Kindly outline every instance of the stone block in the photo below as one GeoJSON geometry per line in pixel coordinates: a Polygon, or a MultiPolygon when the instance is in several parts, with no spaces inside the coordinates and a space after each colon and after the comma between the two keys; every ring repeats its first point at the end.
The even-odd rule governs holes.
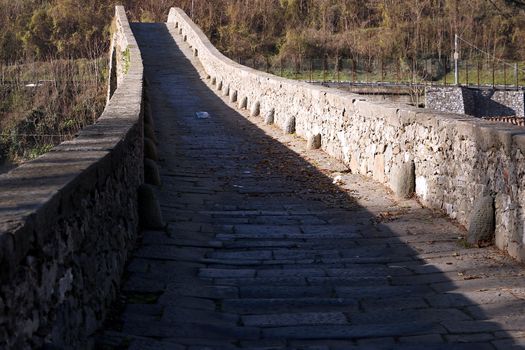
{"type": "Polygon", "coordinates": [[[384,182],[385,174],[385,169],[384,154],[380,153],[382,154],[376,154],[374,157],[373,174],[373,178],[377,181],[382,183],[384,182]]]}
{"type": "Polygon", "coordinates": [[[145,123],[144,126],[144,137],[151,139],[154,143],[158,143],[153,127],[149,124],[145,123]]]}
{"type": "Polygon", "coordinates": [[[151,159],[145,157],[144,162],[144,176],[145,182],[152,185],[159,186],[161,185],[161,180],[159,171],[156,162],[151,159]]]}
{"type": "Polygon", "coordinates": [[[154,142],[150,139],[145,137],[144,140],[144,156],[155,161],[158,161],[158,154],[156,146],[154,142]]]}
{"type": "Polygon", "coordinates": [[[221,80],[217,85],[217,89],[218,91],[222,90],[223,86],[223,82],[221,80]]]}
{"type": "Polygon", "coordinates": [[[276,109],[272,108],[266,113],[264,118],[264,122],[266,125],[270,125],[274,124],[275,110],[276,109]]]}
{"type": "Polygon", "coordinates": [[[138,206],[140,219],[140,223],[143,228],[152,229],[160,229],[164,228],[164,224],[160,207],[160,205],[154,192],[151,186],[147,185],[140,185],[138,192],[138,206]]]}
{"type": "Polygon", "coordinates": [[[256,117],[260,115],[260,103],[261,102],[257,101],[255,102],[254,102],[251,108],[250,115],[252,117],[256,117]]]}
{"type": "Polygon", "coordinates": [[[148,124],[150,126],[154,129],[154,122],[153,115],[151,107],[149,103],[145,103],[144,110],[144,124],[148,124]]]}
{"type": "Polygon", "coordinates": [[[408,198],[412,197],[415,191],[415,165],[413,161],[409,161],[393,167],[390,177],[390,184],[392,189],[398,198],[408,198]]]}
{"type": "Polygon", "coordinates": [[[223,89],[223,96],[229,96],[230,92],[230,88],[229,85],[223,89]]]}
{"type": "Polygon", "coordinates": [[[233,103],[237,102],[237,98],[238,94],[236,90],[235,90],[230,93],[230,102],[233,103]]]}
{"type": "Polygon", "coordinates": [[[474,244],[478,245],[483,244],[490,243],[494,240],[495,224],[495,219],[494,198],[489,195],[483,195],[475,201],[473,209],[471,213],[469,224],[469,228],[467,236],[467,240],[470,244],[474,244]]]}
{"type": "Polygon", "coordinates": [[[243,97],[239,102],[238,107],[240,109],[246,109],[248,104],[248,99],[247,97],[243,97]]]}
{"type": "Polygon", "coordinates": [[[296,118],[292,116],[287,119],[284,128],[284,132],[287,134],[294,134],[296,131],[296,118]]]}
{"type": "Polygon", "coordinates": [[[312,135],[308,138],[307,143],[307,149],[309,150],[313,150],[321,148],[321,134],[317,133],[319,134],[312,135]]]}

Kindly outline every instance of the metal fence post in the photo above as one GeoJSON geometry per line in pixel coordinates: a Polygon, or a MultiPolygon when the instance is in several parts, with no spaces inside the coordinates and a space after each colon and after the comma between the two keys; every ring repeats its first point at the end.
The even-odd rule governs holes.
{"type": "Polygon", "coordinates": [[[492,64],[492,86],[494,89],[495,85],[495,62],[493,59],[492,64]]]}
{"type": "Polygon", "coordinates": [[[515,85],[517,91],[519,88],[519,74],[518,63],[515,63],[514,67],[515,81],[515,85]]]}
{"type": "Polygon", "coordinates": [[[481,62],[478,58],[477,67],[477,86],[480,87],[480,72],[482,67],[481,66],[481,62]]]}
{"type": "Polygon", "coordinates": [[[465,60],[465,69],[466,75],[465,73],[466,82],[466,86],[470,85],[469,84],[469,65],[468,60],[465,60]]]}
{"type": "Polygon", "coordinates": [[[504,89],[506,89],[507,83],[507,68],[505,63],[503,64],[504,76],[504,89]]]}

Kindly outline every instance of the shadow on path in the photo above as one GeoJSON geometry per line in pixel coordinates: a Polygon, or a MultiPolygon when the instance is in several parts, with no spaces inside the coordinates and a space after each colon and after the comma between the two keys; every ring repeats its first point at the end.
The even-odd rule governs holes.
{"type": "Polygon", "coordinates": [[[168,349],[485,349],[520,347],[525,307],[522,297],[525,290],[521,267],[493,249],[467,249],[459,244],[458,238],[463,232],[447,219],[417,205],[414,201],[396,202],[384,188],[370,180],[348,173],[343,166],[320,151],[304,151],[303,141],[261,124],[259,119],[247,119],[210,89],[190,60],[191,54],[179,36],[173,38],[165,24],[134,24],[133,29],[144,57],[159,146],[162,186],[158,192],[167,225],[166,231],[147,231],[128,267],[121,301],[99,338],[99,348],[168,349]],[[196,111],[209,111],[210,119],[195,119],[196,111]],[[341,174],[344,184],[333,185],[334,173],[341,174]]]}

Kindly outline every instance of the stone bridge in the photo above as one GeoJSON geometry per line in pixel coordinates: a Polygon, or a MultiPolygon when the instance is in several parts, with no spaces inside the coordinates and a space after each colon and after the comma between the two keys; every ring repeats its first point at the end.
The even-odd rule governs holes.
{"type": "Polygon", "coordinates": [[[378,349],[504,349],[525,347],[525,287],[523,261],[525,136],[521,129],[460,115],[368,101],[360,96],[280,78],[240,66],[218,52],[194,23],[179,9],[171,9],[167,23],[129,25],[123,8],[117,6],[112,44],[111,77],[107,107],[97,122],[81,131],[78,137],[0,177],[0,349],[378,349]],[[497,247],[474,248],[465,243],[465,227],[471,227],[469,235],[488,230],[497,247]]]}

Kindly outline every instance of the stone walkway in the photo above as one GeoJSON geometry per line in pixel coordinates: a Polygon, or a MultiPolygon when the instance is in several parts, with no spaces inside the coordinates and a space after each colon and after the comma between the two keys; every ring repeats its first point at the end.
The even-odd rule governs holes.
{"type": "Polygon", "coordinates": [[[182,39],[173,40],[164,24],[143,24],[132,26],[144,55],[159,145],[162,185],[159,194],[164,217],[168,224],[166,231],[146,232],[128,267],[120,302],[98,339],[100,349],[356,349],[508,349],[525,345],[525,283],[523,267],[492,248],[468,249],[459,238],[465,233],[448,219],[421,207],[414,201],[397,202],[385,188],[368,179],[348,173],[343,166],[320,151],[306,151],[304,141],[263,123],[215,94],[182,39]],[[209,111],[210,119],[196,119],[196,111],[209,111]],[[342,176],[342,184],[332,184],[336,175],[342,176]]]}

